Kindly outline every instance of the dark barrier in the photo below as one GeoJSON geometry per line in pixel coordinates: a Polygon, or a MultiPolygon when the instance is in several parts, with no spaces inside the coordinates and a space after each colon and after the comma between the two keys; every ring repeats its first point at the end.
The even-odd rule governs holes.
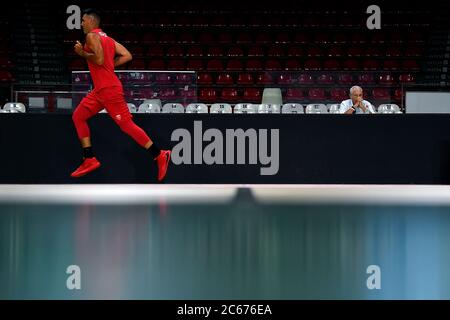
{"type": "MultiPolygon", "coordinates": [[[[359,116],[331,115],[281,115],[259,114],[254,115],[170,114],[135,114],[134,120],[162,147],[175,147],[171,165],[165,183],[214,183],[341,184],[447,184],[450,180],[450,115],[363,115],[359,116]]],[[[101,114],[90,120],[94,150],[102,165],[100,169],[78,180],[70,178],[70,173],[81,163],[81,151],[70,115],[32,114],[1,114],[0,119],[0,144],[1,148],[0,183],[156,183],[156,167],[148,153],[120,130],[107,114],[101,114]]]]}

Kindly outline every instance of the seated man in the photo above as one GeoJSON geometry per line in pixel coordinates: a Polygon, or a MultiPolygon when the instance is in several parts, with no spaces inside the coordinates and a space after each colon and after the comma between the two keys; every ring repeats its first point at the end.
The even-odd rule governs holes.
{"type": "Polygon", "coordinates": [[[361,87],[357,86],[353,86],[350,90],[350,99],[342,101],[340,106],[339,113],[346,114],[374,113],[376,114],[375,109],[371,103],[363,99],[363,91],[361,87]]]}

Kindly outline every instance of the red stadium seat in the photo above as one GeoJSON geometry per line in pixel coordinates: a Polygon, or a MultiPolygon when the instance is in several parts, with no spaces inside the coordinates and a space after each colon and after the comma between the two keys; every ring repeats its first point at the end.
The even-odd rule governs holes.
{"type": "Polygon", "coordinates": [[[276,83],[282,85],[292,84],[293,83],[293,79],[291,74],[285,74],[281,73],[283,74],[279,74],[276,79],[276,83]]]}
{"type": "Polygon", "coordinates": [[[303,57],[304,53],[302,47],[297,46],[293,46],[288,48],[287,55],[289,57],[303,57]]]}
{"type": "Polygon", "coordinates": [[[165,44],[175,44],[177,42],[176,37],[177,36],[173,33],[162,33],[160,37],[158,43],[165,44]]]}
{"type": "Polygon", "coordinates": [[[170,60],[167,65],[167,69],[170,70],[184,70],[185,68],[185,62],[183,60],[179,59],[174,59],[176,60],[170,60]]]}
{"type": "Polygon", "coordinates": [[[261,32],[256,35],[255,42],[257,44],[270,44],[272,43],[272,39],[270,35],[266,32],[261,32]]]}
{"type": "Polygon", "coordinates": [[[360,47],[350,47],[347,51],[347,55],[350,57],[358,57],[363,56],[363,49],[360,47]]]}
{"type": "Polygon", "coordinates": [[[197,83],[203,85],[207,84],[208,85],[213,83],[213,80],[211,74],[207,73],[199,73],[197,76],[197,83]]]}
{"type": "Polygon", "coordinates": [[[165,70],[165,64],[163,60],[159,59],[153,59],[152,61],[151,59],[148,65],[148,69],[151,70],[165,70]]]}
{"type": "Polygon", "coordinates": [[[342,47],[331,47],[328,51],[328,56],[331,57],[339,57],[344,56],[344,51],[342,47]]]}
{"type": "Polygon", "coordinates": [[[395,89],[394,94],[394,100],[398,101],[402,101],[403,97],[403,94],[401,89],[395,89]]]}
{"type": "Polygon", "coordinates": [[[376,60],[372,59],[368,59],[363,61],[363,69],[366,70],[378,70],[379,68],[379,62],[376,60]]]}
{"type": "Polygon", "coordinates": [[[407,57],[419,57],[423,55],[423,49],[419,47],[406,47],[404,55],[407,57]]]}
{"type": "Polygon", "coordinates": [[[402,62],[402,69],[405,70],[417,71],[420,70],[420,66],[418,64],[416,60],[406,60],[402,62]]]}
{"type": "Polygon", "coordinates": [[[328,34],[326,33],[319,33],[314,36],[314,42],[318,44],[326,44],[330,42],[330,38],[328,34]]]}
{"type": "Polygon", "coordinates": [[[261,71],[263,68],[260,60],[252,59],[248,59],[246,65],[246,70],[251,71],[261,71]]]}
{"type": "Polygon", "coordinates": [[[180,74],[176,74],[174,83],[179,84],[191,84],[193,81],[193,75],[189,74],[179,73],[180,74]]]}
{"type": "Polygon", "coordinates": [[[9,82],[13,81],[13,77],[9,71],[1,70],[0,71],[0,82],[9,82]]]}
{"type": "Polygon", "coordinates": [[[209,60],[207,63],[206,69],[209,71],[222,71],[223,69],[222,61],[218,59],[212,59],[214,60],[209,60]]]}
{"type": "Polygon", "coordinates": [[[372,90],[372,95],[374,100],[379,101],[387,101],[391,99],[391,96],[388,89],[382,88],[376,88],[372,90]]]}
{"type": "Polygon", "coordinates": [[[274,83],[273,79],[270,73],[264,73],[262,74],[258,74],[256,78],[256,83],[259,84],[270,84],[274,83]]]}
{"type": "Polygon", "coordinates": [[[142,46],[136,45],[134,46],[130,46],[129,49],[130,53],[135,57],[143,57],[145,54],[144,48],[142,46]]]}
{"type": "Polygon", "coordinates": [[[234,84],[234,81],[232,75],[228,73],[221,73],[223,74],[219,74],[216,81],[216,84],[225,85],[230,85],[234,84]]]}
{"type": "Polygon", "coordinates": [[[202,57],[203,55],[203,48],[199,46],[192,46],[187,48],[186,56],[191,57],[202,57]]]}
{"type": "Polygon", "coordinates": [[[321,88],[315,88],[313,89],[309,89],[308,92],[308,96],[310,100],[318,101],[322,101],[327,100],[325,92],[325,90],[321,88]]]}
{"type": "Polygon", "coordinates": [[[296,43],[301,44],[305,44],[309,43],[309,38],[307,34],[305,33],[296,33],[293,38],[293,42],[296,43]]]}
{"type": "Polygon", "coordinates": [[[226,66],[226,70],[231,71],[241,71],[243,70],[243,66],[241,60],[233,59],[232,59],[228,61],[226,66]]]}
{"type": "Polygon", "coordinates": [[[214,44],[215,41],[214,38],[213,34],[209,32],[204,32],[206,33],[201,33],[198,37],[198,38],[197,42],[202,45],[214,44]]]}
{"type": "Polygon", "coordinates": [[[227,54],[230,57],[243,57],[244,55],[244,53],[241,47],[237,46],[232,46],[234,47],[230,47],[227,54]]]}
{"type": "Polygon", "coordinates": [[[321,69],[321,65],[319,60],[313,59],[309,59],[305,61],[304,69],[307,70],[319,70],[321,69]]]}
{"type": "Polygon", "coordinates": [[[283,57],[285,55],[284,52],[283,48],[279,46],[274,46],[270,47],[267,53],[267,56],[270,57],[283,57]]]}
{"type": "Polygon", "coordinates": [[[312,84],[314,83],[314,79],[313,79],[312,75],[308,74],[300,74],[299,78],[298,79],[299,84],[307,85],[308,84],[312,84]]]}
{"type": "Polygon", "coordinates": [[[195,39],[193,34],[192,33],[184,32],[185,33],[181,33],[178,40],[178,43],[185,44],[193,44],[195,43],[195,39]]]}
{"type": "Polygon", "coordinates": [[[224,44],[228,45],[233,43],[233,39],[231,34],[226,32],[223,32],[218,35],[218,40],[216,41],[220,44],[224,44]]]}
{"type": "Polygon", "coordinates": [[[262,98],[261,94],[261,90],[256,88],[245,88],[243,94],[243,100],[247,102],[251,102],[260,103],[262,98]]]}
{"type": "Polygon", "coordinates": [[[398,70],[400,69],[400,65],[399,65],[398,61],[394,60],[385,60],[383,63],[383,69],[386,70],[398,70]]]}
{"type": "Polygon", "coordinates": [[[252,38],[250,34],[245,32],[241,32],[243,33],[239,33],[236,38],[236,43],[239,44],[248,44],[252,43],[252,38]]]}
{"type": "Polygon", "coordinates": [[[349,98],[349,91],[341,88],[334,88],[330,90],[330,96],[331,100],[338,102],[340,102],[349,98]]]}
{"type": "Polygon", "coordinates": [[[323,65],[323,69],[326,70],[338,70],[340,69],[340,65],[338,61],[339,60],[333,59],[328,59],[324,61],[323,65]]]}
{"type": "Polygon", "coordinates": [[[402,53],[399,47],[397,46],[389,46],[391,47],[387,47],[385,52],[385,56],[390,57],[398,57],[402,56],[402,53]]]}
{"type": "Polygon", "coordinates": [[[339,84],[343,84],[348,85],[353,84],[353,76],[350,74],[340,74],[338,78],[338,82],[339,84]]]}
{"type": "Polygon", "coordinates": [[[401,74],[399,77],[399,82],[402,83],[406,84],[409,83],[415,83],[415,79],[414,75],[410,74],[401,74]]]}
{"type": "Polygon", "coordinates": [[[82,59],[78,59],[70,61],[68,68],[69,70],[74,71],[88,70],[88,67],[86,61],[82,59]]]}
{"type": "Polygon", "coordinates": [[[393,85],[395,81],[393,75],[389,74],[381,74],[378,79],[378,83],[384,85],[393,85]]]}
{"type": "Polygon", "coordinates": [[[334,84],[335,82],[333,76],[329,74],[322,74],[317,77],[317,82],[318,84],[327,85],[334,84]]]}
{"type": "Polygon", "coordinates": [[[157,73],[155,76],[155,80],[156,84],[160,85],[161,84],[168,84],[172,83],[172,78],[170,74],[166,73],[157,73]]]}
{"type": "Polygon", "coordinates": [[[368,46],[365,51],[365,55],[369,57],[379,57],[383,55],[384,54],[379,47],[373,46],[368,46]]]}
{"type": "Polygon", "coordinates": [[[262,57],[264,56],[264,52],[262,48],[263,47],[257,46],[253,46],[249,48],[247,54],[248,57],[262,57]]]}
{"type": "Polygon", "coordinates": [[[282,67],[280,61],[274,59],[270,59],[266,61],[265,66],[265,70],[270,71],[277,71],[282,70],[282,67]]]}
{"type": "Polygon", "coordinates": [[[149,47],[149,49],[147,51],[147,56],[152,57],[163,57],[165,55],[163,47],[159,46],[155,46],[153,47],[149,47]]]}
{"type": "Polygon", "coordinates": [[[283,33],[278,33],[275,37],[275,43],[286,44],[286,43],[290,43],[290,38],[288,33],[282,32],[283,33]]]}
{"type": "Polygon", "coordinates": [[[189,60],[187,61],[186,70],[195,71],[199,71],[203,70],[203,61],[198,59],[192,59],[194,60],[189,60]]]}
{"type": "Polygon", "coordinates": [[[343,70],[359,70],[360,68],[360,66],[357,60],[353,59],[346,59],[343,63],[343,70]]]}
{"type": "Polygon", "coordinates": [[[298,88],[288,88],[286,91],[285,100],[288,102],[296,102],[300,101],[304,99],[304,93],[302,89],[298,88]]]}
{"type": "Polygon", "coordinates": [[[236,89],[232,88],[226,88],[221,90],[221,101],[226,102],[234,102],[238,100],[238,92],[236,89]]]}
{"type": "Polygon", "coordinates": [[[169,57],[182,57],[184,56],[184,52],[182,47],[180,46],[172,46],[167,49],[167,51],[166,55],[169,57]]]}
{"type": "Polygon", "coordinates": [[[285,64],[285,70],[289,71],[293,71],[300,70],[301,68],[300,62],[296,59],[288,59],[285,64]]]}
{"type": "Polygon", "coordinates": [[[175,90],[170,88],[164,88],[160,90],[159,94],[159,98],[161,98],[161,100],[168,101],[173,101],[178,98],[178,97],[175,90]]]}
{"type": "Polygon", "coordinates": [[[242,73],[238,75],[237,82],[238,85],[246,85],[253,84],[253,78],[252,74],[248,73],[242,73]]]}
{"type": "Polygon", "coordinates": [[[362,85],[366,85],[373,84],[375,83],[374,78],[372,74],[361,74],[358,76],[358,80],[362,85]]]}
{"type": "Polygon", "coordinates": [[[223,48],[218,46],[212,46],[214,47],[209,47],[207,51],[207,56],[210,57],[222,57],[224,55],[223,48]]]}
{"type": "Polygon", "coordinates": [[[199,102],[204,103],[213,103],[215,102],[217,98],[217,94],[215,89],[209,88],[203,88],[205,89],[200,89],[199,96],[199,102]]]}
{"type": "Polygon", "coordinates": [[[309,57],[316,57],[323,56],[323,54],[322,49],[321,49],[318,47],[309,47],[307,50],[306,55],[309,57]]]}

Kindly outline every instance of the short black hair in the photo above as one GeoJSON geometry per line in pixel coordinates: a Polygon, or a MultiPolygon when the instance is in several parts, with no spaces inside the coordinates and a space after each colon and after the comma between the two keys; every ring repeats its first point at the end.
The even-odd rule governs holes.
{"type": "Polygon", "coordinates": [[[99,26],[100,24],[101,18],[101,14],[99,10],[92,8],[88,8],[83,11],[83,15],[84,14],[94,17],[94,18],[97,22],[99,26]]]}

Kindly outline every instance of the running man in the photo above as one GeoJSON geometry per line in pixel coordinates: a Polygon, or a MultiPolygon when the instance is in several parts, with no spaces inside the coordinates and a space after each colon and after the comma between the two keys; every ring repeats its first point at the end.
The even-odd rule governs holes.
{"type": "Polygon", "coordinates": [[[171,154],[171,150],[160,150],[142,129],[134,123],[125,100],[122,84],[114,72],[114,68],[124,64],[131,60],[132,56],[126,48],[108,36],[99,28],[100,22],[100,14],[91,8],[84,12],[82,19],[82,28],[87,37],[84,47],[78,40],[74,46],[76,53],[87,60],[88,65],[94,88],[80,103],[75,110],[72,117],[83,151],[84,159],[81,165],[72,173],[70,177],[78,178],[100,167],[100,162],[94,157],[87,120],[105,108],[110,116],[120,128],[124,132],[133,138],[139,145],[148,150],[158,167],[158,181],[162,181],[166,174],[171,154]]]}

